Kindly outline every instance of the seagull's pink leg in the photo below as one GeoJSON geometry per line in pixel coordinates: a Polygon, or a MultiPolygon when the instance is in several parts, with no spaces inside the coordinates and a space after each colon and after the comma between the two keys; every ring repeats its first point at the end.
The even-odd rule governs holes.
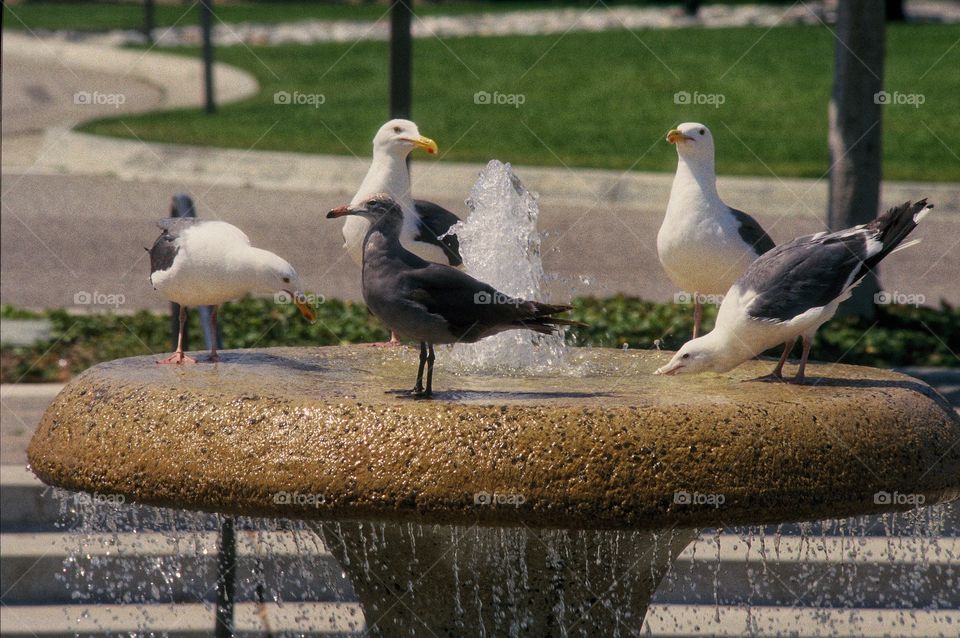
{"type": "Polygon", "coordinates": [[[798,384],[803,384],[805,381],[805,369],[812,343],[812,338],[810,338],[805,335],[803,338],[803,346],[802,355],[797,374],[791,381],[791,383],[798,384]]]}
{"type": "Polygon", "coordinates": [[[175,353],[168,358],[157,361],[158,364],[191,364],[196,363],[196,360],[184,354],[183,347],[183,342],[184,328],[186,320],[186,307],[181,304],[179,314],[179,330],[177,348],[175,353]]]}
{"type": "Polygon", "coordinates": [[[699,337],[702,318],[702,307],[699,301],[699,293],[694,293],[694,317],[693,338],[695,339],[699,337]]]}
{"type": "Polygon", "coordinates": [[[785,363],[796,342],[797,338],[796,337],[785,343],[785,346],[777,365],[773,371],[768,375],[754,379],[751,381],[769,382],[767,381],[783,382],[782,370],[785,363]]]}
{"type": "Polygon", "coordinates": [[[400,340],[398,336],[395,332],[391,331],[391,336],[389,342],[377,342],[369,344],[372,347],[384,348],[391,347],[397,347],[402,346],[402,342],[400,340]]]}

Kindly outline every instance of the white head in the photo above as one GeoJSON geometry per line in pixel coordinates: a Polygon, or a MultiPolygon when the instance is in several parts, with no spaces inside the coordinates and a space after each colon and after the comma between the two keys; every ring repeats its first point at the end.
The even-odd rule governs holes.
{"type": "Polygon", "coordinates": [[[712,333],[687,342],[675,353],[670,362],[656,370],[655,374],[662,375],[693,374],[704,372],[725,372],[736,366],[740,361],[732,361],[726,354],[723,348],[711,337],[712,333]]]}
{"type": "Polygon", "coordinates": [[[416,124],[412,121],[401,119],[394,119],[384,124],[375,135],[373,142],[374,154],[385,154],[397,157],[404,158],[415,148],[420,148],[431,154],[436,154],[438,150],[437,144],[431,139],[421,135],[416,124]]]}
{"type": "Polygon", "coordinates": [[[304,288],[299,276],[291,264],[274,253],[265,250],[255,249],[252,254],[255,261],[255,279],[252,283],[252,292],[265,293],[285,292],[289,296],[305,318],[313,322],[316,317],[314,310],[307,301],[304,292],[304,288]]]}
{"type": "Polygon", "coordinates": [[[679,156],[688,161],[697,161],[708,160],[712,162],[714,157],[714,141],[710,131],[704,124],[693,122],[686,122],[667,132],[666,140],[670,143],[675,145],[679,156]]]}

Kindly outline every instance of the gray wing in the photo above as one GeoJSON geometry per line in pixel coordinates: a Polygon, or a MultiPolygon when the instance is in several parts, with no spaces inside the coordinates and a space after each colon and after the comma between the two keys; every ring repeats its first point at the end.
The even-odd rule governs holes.
{"type": "Polygon", "coordinates": [[[543,332],[553,331],[548,315],[567,310],[568,306],[552,306],[529,301],[511,299],[494,288],[454,268],[438,264],[430,264],[424,268],[411,271],[404,279],[411,300],[421,305],[430,313],[440,316],[447,324],[451,334],[468,343],[510,328],[524,327],[543,332]]]}
{"type": "Polygon", "coordinates": [[[737,220],[739,224],[738,228],[738,232],[741,238],[753,248],[757,255],[761,255],[771,250],[775,247],[775,243],[754,218],[740,210],[729,208],[730,212],[737,220]]]}
{"type": "Polygon", "coordinates": [[[463,261],[459,251],[459,242],[455,234],[446,235],[451,227],[460,221],[459,217],[450,211],[434,203],[423,200],[415,200],[414,204],[418,217],[418,233],[414,239],[438,246],[443,250],[448,259],[449,265],[456,267],[462,265],[463,261]]]}
{"type": "Polygon", "coordinates": [[[736,283],[741,291],[753,290],[758,294],[745,311],[750,317],[770,321],[788,321],[812,308],[825,306],[840,296],[844,290],[865,274],[864,261],[867,256],[867,232],[843,235],[837,234],[821,234],[802,237],[777,247],[761,256],[750,265],[736,283]]]}
{"type": "Polygon", "coordinates": [[[172,265],[179,250],[179,236],[185,228],[200,223],[194,218],[166,218],[157,222],[158,227],[161,228],[161,233],[149,250],[151,270],[151,274],[169,269],[172,265]]]}

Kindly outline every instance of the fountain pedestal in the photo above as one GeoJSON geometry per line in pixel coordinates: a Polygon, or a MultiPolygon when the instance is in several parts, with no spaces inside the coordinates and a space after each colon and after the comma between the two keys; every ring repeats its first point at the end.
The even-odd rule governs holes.
{"type": "Polygon", "coordinates": [[[386,392],[408,388],[415,369],[416,353],[357,347],[226,351],[219,365],[158,366],[147,356],[97,365],[70,383],[48,409],[28,450],[31,467],[44,482],[71,490],[122,495],[130,502],[242,515],[313,519],[355,583],[369,621],[388,631],[407,631],[416,618],[463,636],[495,622],[573,623],[569,610],[590,608],[590,590],[613,586],[624,609],[593,608],[610,622],[640,622],[648,598],[664,569],[689,536],[670,529],[821,519],[912,508],[918,501],[929,504],[960,495],[960,422],[942,399],[921,381],[887,371],[840,365],[810,365],[811,386],[738,382],[768,372],[769,362],[750,362],[730,374],[678,379],[651,375],[671,353],[576,348],[568,355],[567,374],[504,378],[449,375],[439,362],[436,401],[420,402],[386,392]],[[629,587],[616,578],[617,569],[642,556],[644,563],[629,587]],[[587,572],[596,587],[580,587],[587,572]]]}

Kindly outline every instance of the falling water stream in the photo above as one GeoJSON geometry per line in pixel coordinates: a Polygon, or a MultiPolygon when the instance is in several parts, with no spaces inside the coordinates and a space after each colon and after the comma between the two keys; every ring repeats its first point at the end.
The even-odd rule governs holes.
{"type": "MultiPolygon", "coordinates": [[[[362,635],[370,623],[387,616],[385,609],[360,609],[354,588],[343,571],[358,557],[373,583],[403,563],[407,581],[392,584],[407,603],[448,607],[464,622],[462,635],[530,636],[532,612],[525,598],[532,583],[559,591],[553,610],[557,636],[593,636],[594,619],[616,617],[614,636],[637,636],[668,631],[708,634],[729,631],[744,635],[768,635],[793,631],[804,623],[817,623],[819,635],[844,634],[852,623],[879,624],[883,632],[956,636],[960,617],[960,540],[955,536],[960,513],[954,503],[909,512],[806,523],[704,530],[678,557],[656,591],[646,621],[629,614],[629,599],[659,575],[651,572],[649,556],[630,555],[632,538],[644,532],[561,531],[406,524],[394,530],[382,523],[334,523],[322,525],[279,519],[238,518],[237,602],[241,604],[263,601],[265,618],[283,618],[272,625],[272,635],[362,635]],[[430,571],[438,557],[450,562],[456,582],[450,587],[430,571]],[[497,608],[481,611],[479,588],[493,586],[497,608]],[[359,539],[360,552],[344,552],[346,538],[359,539]],[[449,550],[430,546],[438,534],[449,542],[449,550]],[[402,535],[405,551],[398,553],[393,545],[402,535]]],[[[142,635],[157,626],[150,606],[204,604],[212,614],[216,577],[216,532],[219,516],[143,506],[96,503],[57,489],[64,526],[70,529],[70,543],[60,577],[71,605],[134,606],[143,611],[136,620],[142,635]]],[[[657,534],[668,541],[669,530],[657,534]]]]}

